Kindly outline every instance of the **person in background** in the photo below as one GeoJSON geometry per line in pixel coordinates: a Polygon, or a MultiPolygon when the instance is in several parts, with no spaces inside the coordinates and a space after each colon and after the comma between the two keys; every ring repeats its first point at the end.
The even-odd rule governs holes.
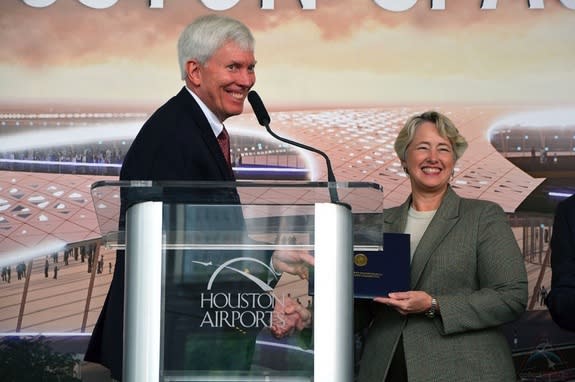
{"type": "Polygon", "coordinates": [[[458,196],[449,183],[454,174],[454,166],[469,145],[449,118],[435,111],[429,111],[410,118],[399,133],[395,143],[395,150],[410,181],[411,193],[402,205],[384,211],[384,232],[400,232],[410,234],[411,256],[411,291],[390,293],[356,306],[356,331],[366,331],[364,347],[359,365],[358,378],[359,382],[387,381],[391,382],[412,381],[473,381],[492,382],[517,381],[509,345],[500,328],[502,324],[515,320],[525,311],[528,297],[527,277],[521,253],[504,212],[500,206],[490,201],[466,199],[458,196]]]}
{"type": "MultiPolygon", "coordinates": [[[[230,162],[229,137],[223,123],[227,118],[241,113],[249,90],[254,86],[256,60],[254,54],[254,39],[250,31],[243,23],[231,18],[208,14],[198,18],[184,29],[178,41],[178,53],[182,79],[186,84],[178,93],[150,116],[137,135],[124,159],[120,175],[120,180],[187,181],[234,181],[235,177],[230,162]]],[[[250,370],[257,332],[254,328],[235,327],[217,328],[204,332],[199,328],[203,325],[198,290],[193,288],[206,278],[208,271],[200,269],[201,265],[185,263],[188,268],[177,270],[183,275],[178,280],[177,271],[164,281],[166,292],[165,313],[164,370],[202,370],[208,372],[214,370],[250,370]]],[[[122,380],[124,273],[124,252],[119,250],[110,289],[85,354],[85,360],[102,364],[110,369],[112,378],[122,380]]],[[[262,262],[270,263],[274,272],[288,272],[307,277],[307,264],[313,264],[313,257],[306,252],[275,252],[272,257],[262,253],[262,262]]],[[[311,322],[311,313],[299,304],[286,304],[284,313],[291,319],[287,321],[297,329],[309,326],[311,322]]],[[[256,284],[246,283],[245,279],[230,270],[227,280],[229,288],[223,291],[238,293],[256,284]]],[[[240,214],[233,215],[234,208],[229,208],[221,218],[236,230],[244,223],[240,214]]],[[[222,192],[225,204],[236,204],[240,201],[237,192],[222,192]]],[[[177,267],[175,256],[168,256],[166,268],[177,267]]],[[[268,276],[252,273],[263,281],[268,276]]],[[[292,330],[284,327],[281,335],[292,330]]],[[[217,229],[212,221],[211,230],[217,229]]],[[[183,195],[191,198],[195,195],[183,195]]]]}
{"type": "Polygon", "coordinates": [[[552,276],[551,287],[546,299],[546,304],[555,323],[564,329],[575,331],[575,194],[559,203],[556,208],[550,245],[551,251],[551,262],[552,276]]]}

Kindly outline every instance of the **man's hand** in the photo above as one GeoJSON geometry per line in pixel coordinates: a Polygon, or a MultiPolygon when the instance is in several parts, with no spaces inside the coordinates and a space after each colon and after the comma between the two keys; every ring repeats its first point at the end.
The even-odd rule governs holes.
{"type": "Polygon", "coordinates": [[[272,265],[277,272],[286,272],[294,275],[298,275],[301,279],[308,279],[309,275],[309,267],[314,265],[314,258],[308,251],[302,250],[276,250],[272,256],[272,265]]]}
{"type": "Polygon", "coordinates": [[[276,299],[274,310],[272,317],[271,333],[276,338],[280,339],[291,335],[296,331],[300,331],[311,326],[312,322],[312,313],[298,302],[287,296],[286,296],[281,299],[276,299]]]}

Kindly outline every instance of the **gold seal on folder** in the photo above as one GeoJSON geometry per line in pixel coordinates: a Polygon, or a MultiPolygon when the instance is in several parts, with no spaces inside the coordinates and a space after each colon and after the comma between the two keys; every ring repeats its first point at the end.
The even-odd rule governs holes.
{"type": "Polygon", "coordinates": [[[359,253],[354,256],[354,264],[357,266],[364,266],[368,263],[367,262],[368,259],[366,255],[362,253],[359,253]]]}

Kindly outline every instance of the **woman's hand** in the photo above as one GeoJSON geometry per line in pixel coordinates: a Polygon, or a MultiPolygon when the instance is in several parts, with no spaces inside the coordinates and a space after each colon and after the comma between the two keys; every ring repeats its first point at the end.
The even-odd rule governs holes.
{"type": "Polygon", "coordinates": [[[421,291],[408,291],[406,292],[397,292],[389,293],[387,297],[378,297],[374,298],[374,301],[390,306],[403,315],[425,313],[431,308],[431,302],[432,298],[428,293],[421,291]]]}

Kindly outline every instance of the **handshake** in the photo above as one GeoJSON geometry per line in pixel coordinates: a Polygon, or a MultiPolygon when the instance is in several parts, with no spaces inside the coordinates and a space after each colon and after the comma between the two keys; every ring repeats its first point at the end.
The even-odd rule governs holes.
{"type": "MultiPolygon", "coordinates": [[[[288,294],[280,297],[276,296],[271,326],[270,329],[273,336],[278,339],[286,337],[310,327],[312,323],[312,313],[311,304],[309,303],[304,307],[299,300],[293,298],[288,294]]],[[[277,272],[286,273],[297,276],[301,279],[306,280],[309,278],[309,267],[314,265],[314,258],[308,251],[298,250],[279,250],[274,252],[272,259],[272,263],[273,267],[277,272]]]]}
{"type": "Polygon", "coordinates": [[[279,339],[290,336],[296,332],[300,332],[305,329],[310,327],[312,323],[312,318],[311,305],[308,303],[308,307],[304,307],[299,301],[295,300],[289,296],[287,296],[280,299],[276,299],[274,310],[272,316],[271,333],[275,338],[279,339]]]}

